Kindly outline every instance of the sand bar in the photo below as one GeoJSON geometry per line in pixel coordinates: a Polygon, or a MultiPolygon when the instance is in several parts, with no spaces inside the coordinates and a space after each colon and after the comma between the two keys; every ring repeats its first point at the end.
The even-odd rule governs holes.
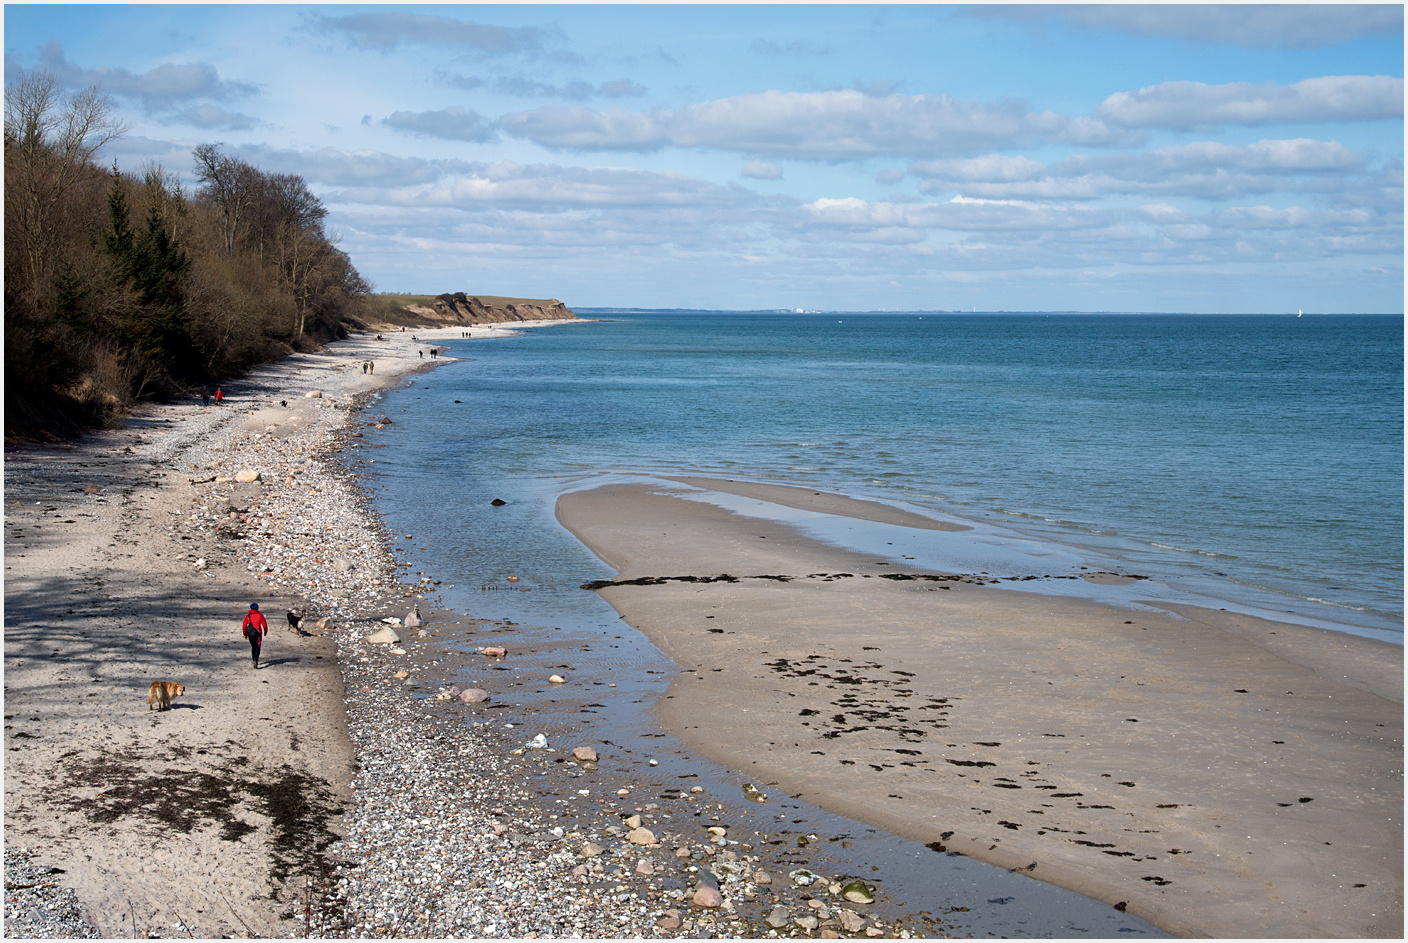
{"type": "MultiPolygon", "coordinates": [[[[1124,609],[1080,599],[1024,593],[954,579],[894,579],[900,563],[807,539],[796,528],[687,499],[690,486],[614,484],[560,497],[558,519],[625,579],[730,574],[736,581],[659,583],[605,587],[603,597],[685,669],[656,708],[664,725],[696,750],[840,814],[1107,901],[1179,935],[1245,937],[1400,937],[1403,931],[1402,647],[1196,607],[1124,609]]],[[[778,505],[796,507],[796,488],[773,493],[778,505]]],[[[748,485],[748,496],[767,500],[768,486],[748,485]]]]}

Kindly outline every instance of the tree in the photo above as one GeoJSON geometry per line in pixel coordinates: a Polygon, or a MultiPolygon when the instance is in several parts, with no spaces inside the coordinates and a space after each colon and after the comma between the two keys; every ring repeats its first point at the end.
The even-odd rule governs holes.
{"type": "Polygon", "coordinates": [[[59,255],[53,250],[63,236],[57,223],[72,188],[94,172],[93,157],[101,147],[125,133],[126,126],[112,118],[110,100],[93,86],[64,100],[56,77],[44,70],[37,70],[6,86],[5,105],[5,159],[6,243],[18,249],[13,255],[7,250],[6,289],[20,285],[33,304],[52,290],[59,255]]]}
{"type": "Polygon", "coordinates": [[[197,177],[203,186],[202,195],[216,205],[220,211],[224,226],[224,244],[227,255],[233,255],[240,230],[240,224],[247,210],[259,195],[262,185],[262,175],[256,168],[244,161],[221,154],[218,143],[199,145],[195,150],[197,177]]]}

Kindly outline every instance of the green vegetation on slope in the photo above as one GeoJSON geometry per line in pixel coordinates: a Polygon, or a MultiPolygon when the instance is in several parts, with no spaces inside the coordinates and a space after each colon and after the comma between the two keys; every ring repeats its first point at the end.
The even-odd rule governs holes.
{"type": "Polygon", "coordinates": [[[158,164],[133,175],[99,165],[97,152],[125,130],[110,118],[109,102],[94,88],[65,99],[55,77],[40,71],[7,85],[5,103],[5,433],[8,438],[56,438],[102,423],[140,401],[183,394],[295,351],[312,349],[363,324],[370,287],[323,228],[327,211],[298,175],[266,173],[208,143],[195,149],[199,188],[191,193],[158,164]]]}

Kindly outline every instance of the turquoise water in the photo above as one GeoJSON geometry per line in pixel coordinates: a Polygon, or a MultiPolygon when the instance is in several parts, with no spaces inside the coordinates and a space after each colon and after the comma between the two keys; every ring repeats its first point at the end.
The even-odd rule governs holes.
{"type": "Polygon", "coordinates": [[[633,312],[491,340],[450,341],[449,352],[465,359],[420,376],[380,404],[396,423],[372,439],[378,505],[397,529],[417,535],[403,556],[460,588],[446,602],[477,613],[533,611],[540,619],[564,618],[596,598],[576,586],[611,573],[555,523],[551,509],[558,492],[596,482],[603,471],[703,474],[801,484],[900,504],[1061,548],[1092,565],[1148,575],[1164,585],[1219,601],[1402,641],[1403,588],[1403,321],[1400,317],[851,314],[797,315],[633,312]],[[514,599],[465,594],[508,572],[523,573],[537,593],[514,599]]]}

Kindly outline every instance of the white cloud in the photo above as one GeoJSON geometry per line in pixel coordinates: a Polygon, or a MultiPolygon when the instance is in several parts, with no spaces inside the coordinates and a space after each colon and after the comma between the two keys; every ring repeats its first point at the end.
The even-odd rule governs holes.
{"type": "Polygon", "coordinates": [[[1059,142],[1095,146],[1134,142],[1140,136],[1111,128],[1096,118],[1072,118],[1051,112],[1035,112],[1019,101],[980,102],[959,100],[945,95],[868,95],[860,91],[790,92],[773,90],[688,105],[680,109],[646,112],[550,107],[502,116],[498,125],[508,133],[551,148],[653,150],[668,146],[723,149],[760,156],[845,160],[888,155],[926,156],[969,153],[975,150],[1059,142]]]}
{"type": "Polygon", "coordinates": [[[451,106],[440,110],[420,112],[398,111],[382,120],[382,124],[395,129],[450,140],[467,141],[480,143],[494,139],[494,132],[477,113],[458,106],[451,106]]]}
{"type": "Polygon", "coordinates": [[[388,11],[375,13],[360,13],[337,17],[320,16],[314,21],[325,31],[345,34],[357,45],[368,48],[390,51],[404,44],[445,45],[467,48],[481,53],[500,54],[538,50],[552,31],[535,28],[507,28],[440,16],[388,11]]]}
{"type": "Polygon", "coordinates": [[[1202,43],[1215,43],[1261,48],[1311,49],[1334,45],[1367,36],[1402,37],[1404,27],[1403,8],[1398,4],[1185,4],[996,5],[968,8],[969,16],[1023,20],[1058,19],[1085,27],[1152,37],[1167,37],[1202,43]]]}
{"type": "Polygon", "coordinates": [[[1403,119],[1404,79],[1387,76],[1327,76],[1302,80],[1291,85],[1238,83],[1211,85],[1190,81],[1168,82],[1131,92],[1118,92],[1108,97],[1096,110],[1096,115],[1109,124],[1127,128],[1166,128],[1179,129],[1210,128],[1225,125],[1251,126],[1300,122],[1341,122],[1403,119]]]}
{"type": "Polygon", "coordinates": [[[530,111],[503,115],[497,124],[506,134],[530,140],[550,148],[641,150],[656,150],[668,143],[658,116],[614,109],[605,112],[583,107],[548,106],[530,111]]]}
{"type": "Polygon", "coordinates": [[[774,163],[765,161],[751,161],[744,166],[741,171],[741,176],[754,179],[777,180],[783,177],[782,167],[774,163]]]}
{"type": "Polygon", "coordinates": [[[247,130],[256,126],[259,122],[251,117],[243,114],[228,112],[218,106],[207,103],[202,103],[170,116],[170,120],[179,121],[205,130],[247,130]]]}
{"type": "Polygon", "coordinates": [[[255,144],[229,148],[229,152],[268,172],[296,173],[313,182],[337,186],[371,186],[380,187],[431,182],[448,175],[469,172],[479,165],[460,160],[430,160],[419,158],[404,158],[383,152],[364,149],[353,151],[330,147],[301,150],[271,148],[255,144]]]}
{"type": "Polygon", "coordinates": [[[1093,200],[1120,194],[1178,195],[1220,200],[1270,192],[1312,190],[1329,192],[1367,187],[1364,156],[1332,141],[1294,140],[1264,140],[1246,145],[1232,145],[1202,140],[1143,152],[1076,156],[1047,165],[1027,158],[995,154],[973,159],[917,162],[910,169],[924,178],[919,191],[934,195],[955,190],[990,198],[1093,200]]]}
{"type": "Polygon", "coordinates": [[[755,201],[751,194],[741,189],[728,188],[676,174],[611,168],[590,168],[553,165],[524,165],[509,161],[469,167],[450,177],[423,185],[382,190],[349,192],[342,197],[355,202],[381,202],[398,205],[457,207],[545,207],[551,210],[590,207],[635,207],[658,208],[711,205],[744,205],[755,201]]]}
{"type": "MultiPolygon", "coordinates": [[[[252,84],[222,80],[214,66],[207,63],[164,63],[142,73],[135,73],[121,67],[107,66],[88,70],[68,61],[60,43],[56,41],[47,44],[40,49],[40,64],[70,89],[97,86],[110,95],[138,102],[149,110],[172,107],[179,103],[203,98],[223,101],[255,93],[258,89],[252,84]]],[[[11,61],[7,55],[7,78],[11,70],[11,61]]]]}

